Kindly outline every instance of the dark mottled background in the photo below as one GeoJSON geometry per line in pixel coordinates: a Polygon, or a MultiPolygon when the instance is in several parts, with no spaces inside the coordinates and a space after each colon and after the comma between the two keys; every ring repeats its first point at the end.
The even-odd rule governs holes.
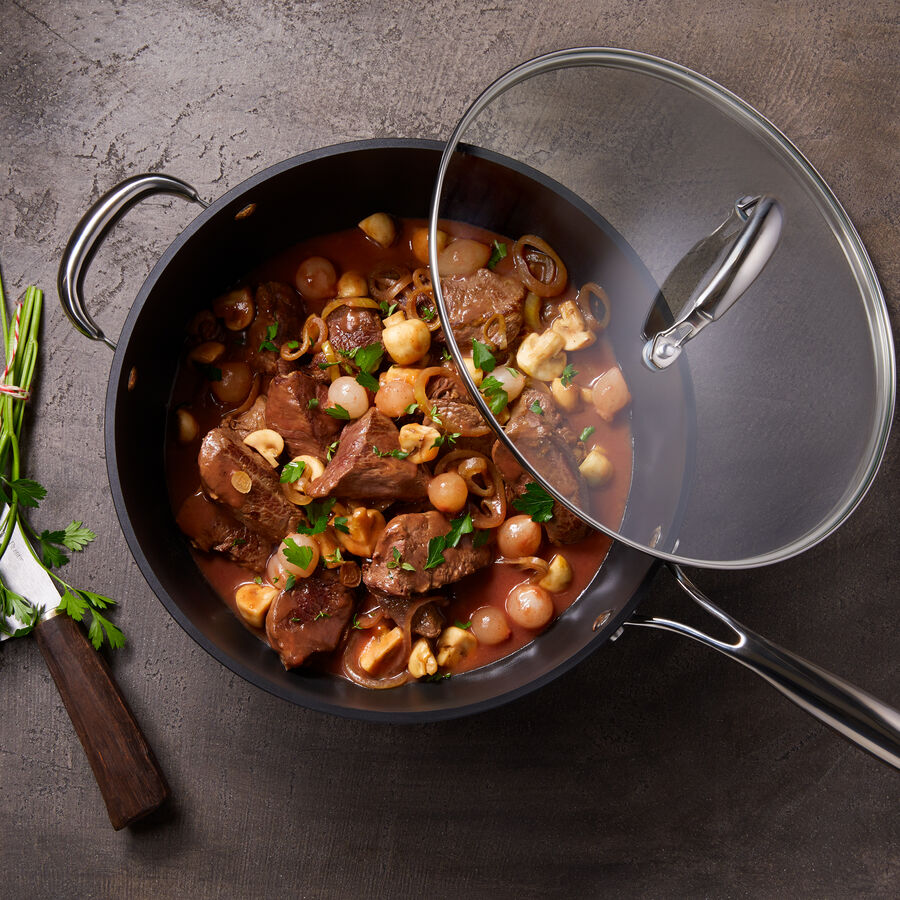
{"type": "MultiPolygon", "coordinates": [[[[889,897],[900,891],[897,775],[837,738],[736,665],[674,636],[633,631],[539,693],[490,714],[448,724],[395,728],[340,720],[294,708],[243,683],[197,648],[154,599],[128,554],[109,497],[101,436],[109,351],[75,336],[56,306],[53,286],[61,248],[86,205],[124,176],[151,169],[179,175],[213,198],[274,161],[344,139],[390,135],[442,137],[481,88],[518,60],[577,43],[620,46],[656,53],[706,73],[756,106],[795,140],[842,200],[873,257],[897,327],[900,292],[898,213],[900,11],[895,2],[624,2],[317,2],[0,0],[0,254],[10,294],[36,280],[49,294],[29,468],[51,491],[52,501],[34,518],[41,527],[83,517],[101,536],[71,567],[73,578],[121,598],[118,618],[131,640],[111,662],[171,781],[174,798],[165,814],[134,830],[114,834],[80,747],[34,644],[23,640],[0,648],[0,896],[16,897],[699,896],[889,897]]],[[[750,573],[700,573],[699,580],[718,602],[748,625],[898,703],[896,609],[900,557],[896,511],[900,497],[900,447],[895,437],[874,490],[841,532],[797,560],[750,573]]],[[[153,199],[127,216],[99,253],[85,285],[98,321],[114,335],[152,262],[195,213],[183,203],[153,199]]],[[[650,606],[684,606],[661,577],[650,606]]]]}

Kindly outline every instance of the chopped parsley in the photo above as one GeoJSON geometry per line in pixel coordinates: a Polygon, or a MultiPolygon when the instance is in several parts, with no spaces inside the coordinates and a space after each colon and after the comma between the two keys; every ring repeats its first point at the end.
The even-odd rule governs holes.
{"type": "Polygon", "coordinates": [[[306,468],[306,462],[301,460],[292,461],[285,465],[280,476],[280,483],[294,483],[302,477],[306,468]]]}
{"type": "Polygon", "coordinates": [[[383,346],[381,342],[377,342],[363,347],[356,347],[349,351],[339,350],[339,353],[343,356],[354,361],[362,372],[371,373],[377,369],[383,356],[384,350],[383,346]]]}
{"type": "Polygon", "coordinates": [[[399,459],[405,459],[409,456],[411,451],[404,451],[399,449],[395,449],[390,451],[382,451],[376,446],[374,444],[372,448],[374,455],[380,458],[387,457],[393,457],[399,459]]]}
{"type": "Polygon", "coordinates": [[[324,556],[324,559],[326,563],[334,564],[346,562],[342,556],[340,548],[339,547],[335,549],[333,554],[324,556]]]}
{"type": "Polygon", "coordinates": [[[247,543],[247,539],[241,538],[236,538],[232,543],[231,547],[233,548],[245,545],[247,543]]]}
{"type": "Polygon", "coordinates": [[[319,404],[319,400],[316,398],[310,398],[307,405],[309,409],[314,409],[318,408],[319,404]]]}
{"type": "Polygon", "coordinates": [[[577,371],[572,364],[567,364],[564,369],[560,379],[561,383],[564,387],[568,387],[579,373],[577,371]]]}
{"type": "Polygon", "coordinates": [[[360,371],[356,376],[356,381],[365,388],[366,388],[374,392],[378,391],[380,386],[377,378],[368,372],[360,371]]]}
{"type": "Polygon", "coordinates": [[[544,410],[539,401],[535,400],[529,407],[530,411],[537,415],[544,415],[544,410]]]}
{"type": "Polygon", "coordinates": [[[442,359],[447,360],[451,360],[452,356],[446,347],[442,347],[441,353],[442,359]]]}
{"type": "Polygon", "coordinates": [[[401,554],[396,546],[392,548],[391,558],[387,560],[385,565],[389,569],[394,569],[399,568],[406,571],[415,571],[415,567],[411,564],[402,560],[401,554]]]}
{"type": "Polygon", "coordinates": [[[424,306],[421,311],[421,318],[425,320],[426,322],[430,322],[434,320],[436,315],[434,309],[429,306],[424,306]]]}
{"type": "Polygon", "coordinates": [[[326,461],[330,461],[334,455],[337,451],[339,446],[339,441],[334,441],[327,447],[326,454],[326,461]]]}
{"type": "Polygon", "coordinates": [[[253,580],[257,585],[262,585],[262,579],[260,576],[256,576],[253,580]]]}
{"type": "Polygon", "coordinates": [[[539,523],[549,521],[553,516],[553,498],[547,493],[545,489],[535,482],[530,482],[526,485],[524,494],[513,500],[512,506],[521,512],[531,516],[532,520],[539,523]]]}
{"type": "MultiPolygon", "coordinates": [[[[328,517],[337,499],[329,498],[321,502],[311,502],[303,508],[309,524],[309,526],[298,524],[296,528],[297,532],[306,535],[314,535],[324,532],[328,524],[328,517]]],[[[290,561],[286,551],[285,556],[290,561]]]]}
{"type": "Polygon", "coordinates": [[[350,418],[349,412],[342,406],[339,403],[333,406],[324,408],[325,413],[336,419],[343,420],[349,420],[350,418]]]}
{"type": "Polygon", "coordinates": [[[447,680],[451,678],[451,673],[448,672],[442,673],[439,672],[432,675],[429,675],[422,679],[422,681],[436,683],[441,682],[447,680]]]}
{"type": "Polygon", "coordinates": [[[432,407],[429,414],[430,418],[439,425],[443,425],[443,422],[440,416],[436,407],[432,407]]]}
{"type": "Polygon", "coordinates": [[[593,426],[587,426],[581,433],[578,440],[583,443],[587,441],[590,437],[597,429],[593,426]]]}
{"type": "Polygon", "coordinates": [[[455,621],[455,626],[463,630],[468,630],[472,624],[471,620],[464,623],[458,620],[455,621]]]}
{"type": "Polygon", "coordinates": [[[217,382],[222,380],[222,373],[221,369],[210,364],[195,362],[195,365],[207,381],[217,382]]]}
{"type": "Polygon", "coordinates": [[[284,590],[292,590],[296,583],[296,578],[293,573],[288,573],[287,577],[285,581],[284,590]]]}
{"type": "Polygon", "coordinates": [[[487,268],[493,270],[497,263],[508,256],[507,246],[505,243],[499,242],[495,239],[492,245],[492,252],[489,260],[487,264],[487,268]]]}
{"type": "Polygon", "coordinates": [[[278,332],[278,323],[276,322],[267,327],[266,332],[266,338],[260,345],[259,352],[268,351],[274,352],[278,349],[274,342],[274,340],[278,332]]]}
{"type": "Polygon", "coordinates": [[[288,562],[304,570],[308,568],[313,558],[313,551],[311,547],[304,545],[298,545],[293,538],[288,537],[284,540],[282,553],[288,562]]]}
{"type": "Polygon", "coordinates": [[[393,314],[398,305],[396,302],[390,304],[386,301],[380,301],[379,306],[382,316],[386,318],[393,314]]]}
{"type": "Polygon", "coordinates": [[[332,614],[329,614],[323,611],[319,611],[321,612],[317,613],[313,620],[314,622],[325,618],[330,618],[332,614]]]}
{"type": "Polygon", "coordinates": [[[413,402],[406,407],[404,411],[406,415],[410,415],[414,414],[419,407],[418,402],[413,402]]]}
{"type": "Polygon", "coordinates": [[[287,342],[285,346],[289,350],[296,350],[300,346],[298,341],[292,340],[287,342]]]}
{"type": "Polygon", "coordinates": [[[361,624],[359,623],[359,619],[358,614],[354,614],[352,621],[352,628],[361,630],[362,628],[361,624]]]}
{"type": "Polygon", "coordinates": [[[432,446],[437,446],[439,447],[447,444],[452,446],[461,435],[461,433],[452,433],[448,434],[446,433],[440,435],[434,442],[432,446]]]}
{"type": "Polygon", "coordinates": [[[486,373],[492,372],[496,366],[496,360],[487,345],[474,338],[472,342],[473,352],[473,363],[476,368],[481,370],[486,373]]]}
{"type": "Polygon", "coordinates": [[[488,543],[491,537],[491,530],[481,530],[475,532],[473,535],[473,547],[477,549],[488,543]]]}
{"type": "Polygon", "coordinates": [[[474,532],[474,527],[470,513],[463,517],[453,520],[449,532],[445,535],[437,536],[430,539],[428,547],[428,554],[424,569],[432,569],[445,562],[443,550],[456,547],[459,543],[463,535],[474,532]]]}
{"type": "Polygon", "coordinates": [[[347,524],[348,518],[344,516],[336,516],[332,523],[333,526],[336,530],[349,535],[349,528],[347,524]]]}
{"type": "Polygon", "coordinates": [[[489,408],[493,414],[497,415],[508,405],[509,399],[508,394],[503,385],[503,383],[493,376],[489,376],[481,383],[481,391],[487,399],[489,408]]]}

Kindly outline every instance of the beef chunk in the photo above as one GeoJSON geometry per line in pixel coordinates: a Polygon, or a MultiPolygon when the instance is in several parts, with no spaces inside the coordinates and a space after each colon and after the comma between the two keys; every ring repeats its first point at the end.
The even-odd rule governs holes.
{"type": "Polygon", "coordinates": [[[353,592],[343,585],[335,573],[325,570],[304,579],[298,580],[293,588],[281,592],[275,599],[266,616],[266,631],[269,642],[279,655],[286,669],[300,666],[312,653],[336,649],[353,609],[353,592]]]}
{"type": "Polygon", "coordinates": [[[290,340],[300,340],[306,313],[304,302],[292,287],[278,282],[268,282],[257,287],[255,298],[256,311],[254,320],[248,331],[244,356],[245,360],[254,370],[266,374],[276,373],[279,354],[275,351],[260,349],[261,345],[268,340],[268,328],[276,323],[278,328],[273,342],[277,348],[284,342],[290,340]]]}
{"type": "Polygon", "coordinates": [[[525,290],[519,281],[483,268],[470,275],[444,278],[441,283],[444,297],[449,313],[449,324],[462,351],[471,352],[473,337],[484,341],[483,326],[491,317],[499,313],[505,317],[508,343],[512,346],[522,327],[525,290]]]}
{"type": "Polygon", "coordinates": [[[176,521],[179,527],[197,548],[205,552],[218,551],[235,562],[255,572],[263,572],[272,548],[271,542],[265,540],[239,522],[222,507],[198,492],[185,500],[178,513],[176,521]]]}
{"type": "Polygon", "coordinates": [[[339,448],[322,475],[309,485],[308,494],[319,499],[330,496],[366,501],[421,500],[427,495],[428,476],[419,466],[404,459],[375,455],[374,448],[382,452],[399,449],[399,431],[391,420],[372,406],[360,419],[345,426],[341,434],[339,448]]]}
{"type": "Polygon", "coordinates": [[[246,411],[238,415],[228,415],[223,420],[223,424],[228,425],[241,440],[249,434],[255,431],[266,428],[266,395],[260,395],[246,411]]]}
{"type": "Polygon", "coordinates": [[[397,516],[390,521],[378,541],[371,562],[363,568],[363,581],[368,588],[381,594],[403,597],[435,591],[448,584],[453,583],[491,563],[491,550],[489,546],[473,547],[471,535],[464,535],[457,548],[448,548],[443,551],[445,562],[431,569],[425,569],[428,553],[428,545],[431,538],[448,534],[451,525],[439,512],[430,511],[425,513],[411,513],[397,516]],[[395,564],[394,548],[399,552],[402,562],[413,566],[412,571],[395,564]]]}
{"type": "Polygon", "coordinates": [[[280,540],[293,529],[299,518],[296,508],[286,498],[281,490],[277,473],[258,453],[244,444],[230,429],[220,427],[211,430],[203,439],[198,459],[200,475],[204,488],[209,496],[224,505],[235,518],[250,529],[273,541],[280,540]],[[245,494],[238,491],[232,483],[232,476],[243,470],[251,479],[250,491],[245,494]]]}
{"type": "MultiPolygon", "coordinates": [[[[372,309],[341,306],[330,313],[326,320],[329,342],[335,351],[348,353],[358,348],[381,342],[382,334],[382,321],[378,312],[372,309]]],[[[328,381],[327,372],[319,366],[327,362],[323,353],[317,353],[303,370],[313,378],[320,381],[328,381]]]]}
{"type": "Polygon", "coordinates": [[[266,427],[275,430],[283,437],[289,454],[293,457],[306,454],[314,456],[324,460],[327,447],[334,439],[341,427],[341,422],[323,412],[327,402],[327,388],[301,372],[296,371],[286,375],[278,375],[273,379],[269,388],[266,410],[266,427]],[[311,400],[316,400],[315,408],[310,407],[311,400]]]}
{"type": "MultiPolygon", "coordinates": [[[[578,472],[575,451],[577,442],[575,434],[547,395],[533,388],[526,388],[513,408],[505,429],[517,446],[541,474],[547,476],[561,493],[587,510],[589,501],[586,484],[578,472]],[[537,415],[528,408],[537,401],[544,410],[544,415],[537,415]]],[[[555,500],[552,519],[544,524],[549,541],[559,544],[574,543],[586,536],[591,529],[562,504],[555,500]]],[[[526,484],[533,479],[523,472],[516,480],[507,480],[509,502],[524,492],[526,484]]],[[[509,453],[495,448],[494,456],[499,468],[512,475],[518,465],[509,453]]]]}

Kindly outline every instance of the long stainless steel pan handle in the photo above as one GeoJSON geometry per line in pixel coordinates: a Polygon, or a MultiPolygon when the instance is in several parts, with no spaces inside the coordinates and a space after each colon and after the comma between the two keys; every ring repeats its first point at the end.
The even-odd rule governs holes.
{"type": "Polygon", "coordinates": [[[128,178],[102,196],[84,215],[74,230],[63,253],[57,283],[60,301],[64,311],[76,329],[88,338],[101,341],[115,351],[116,344],[106,336],[87,311],[81,293],[84,271],[98,245],[114,222],[132,205],[146,196],[163,193],[181,196],[204,207],[208,205],[191,185],[175,177],[163,174],[145,173],[128,178]]]}
{"type": "Polygon", "coordinates": [[[733,642],[721,641],[691,626],[664,618],[634,616],[626,624],[666,630],[687,636],[715,649],[754,671],[797,705],[876,757],[900,770],[900,713],[864,691],[808,661],[776,645],[742,625],[711,602],[687,577],[678,565],[669,565],[670,569],[682,589],[700,606],[729,628],[736,635],[733,642]]]}

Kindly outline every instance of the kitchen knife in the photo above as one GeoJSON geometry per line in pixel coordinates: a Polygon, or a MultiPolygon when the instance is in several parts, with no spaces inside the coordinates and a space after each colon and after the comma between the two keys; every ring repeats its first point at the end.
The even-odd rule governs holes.
{"type": "MultiPolygon", "coordinates": [[[[53,580],[36,560],[17,522],[7,549],[0,561],[0,575],[7,587],[41,609],[41,617],[35,628],[38,645],[57,687],[86,754],[104,799],[111,823],[117,830],[140,819],[158,808],[169,795],[169,788],[151,749],[101,655],[92,648],[83,629],[67,615],[55,612],[61,598],[53,580]]],[[[7,624],[13,631],[24,624],[7,618],[7,624]]]]}

